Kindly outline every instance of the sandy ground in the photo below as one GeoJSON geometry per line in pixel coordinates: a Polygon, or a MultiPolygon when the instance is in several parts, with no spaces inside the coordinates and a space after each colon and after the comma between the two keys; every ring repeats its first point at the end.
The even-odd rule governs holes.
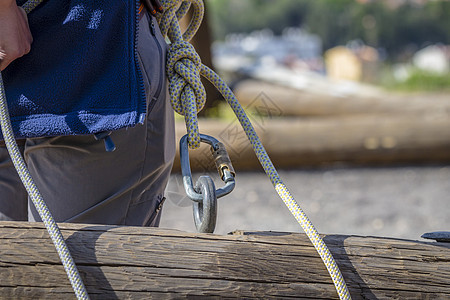
{"type": "MultiPolygon", "coordinates": [[[[425,167],[381,168],[340,168],[294,171],[280,171],[281,176],[296,199],[320,233],[385,236],[418,240],[423,233],[433,231],[450,231],[450,166],[429,166],[425,167]]],[[[301,228],[274,191],[270,182],[263,173],[254,172],[250,173],[238,173],[236,190],[230,195],[219,199],[218,219],[215,234],[226,234],[236,229],[254,231],[280,231],[299,232],[301,228]]],[[[166,195],[168,199],[164,207],[160,227],[171,228],[192,232],[196,231],[193,221],[191,201],[185,197],[180,174],[173,174],[170,180],[166,195]]],[[[194,181],[199,177],[195,174],[194,181]]],[[[222,186],[217,181],[216,186],[222,186]]]]}

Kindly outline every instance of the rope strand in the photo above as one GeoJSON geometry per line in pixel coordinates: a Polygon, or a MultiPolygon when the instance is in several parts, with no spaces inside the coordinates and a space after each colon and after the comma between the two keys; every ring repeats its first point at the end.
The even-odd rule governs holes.
{"type": "Polygon", "coordinates": [[[12,129],[5,93],[2,77],[0,72],[0,122],[1,128],[7,149],[18,174],[26,189],[30,198],[37,210],[46,228],[55,247],[66,272],[73,289],[76,295],[77,299],[89,299],[87,292],[77,268],[58,226],[55,221],[44,201],[31,176],[17,145],[12,129]]]}
{"type": "MultiPolygon", "coordinates": [[[[50,212],[37,187],[35,184],[20,152],[13,133],[2,76],[0,72],[0,123],[2,132],[8,152],[20,178],[24,185],[32,202],[36,208],[46,228],[59,256],[77,298],[85,300],[89,299],[87,291],[62,234],[58,226],[50,212]]],[[[26,2],[23,7],[28,14],[44,0],[32,0],[26,2]]]]}
{"type": "MultiPolygon", "coordinates": [[[[299,223],[316,249],[323,261],[333,281],[340,299],[351,299],[346,284],[338,267],[328,248],[313,225],[288,190],[276,170],[245,112],[230,89],[217,74],[207,67],[201,64],[200,59],[194,49],[187,42],[194,36],[202,21],[205,6],[201,0],[162,0],[165,13],[158,15],[158,21],[163,35],[168,37],[172,43],[169,48],[169,61],[167,65],[170,85],[169,90],[174,110],[185,116],[187,130],[189,135],[188,141],[191,148],[198,148],[200,140],[197,117],[197,112],[203,108],[206,100],[206,94],[200,80],[200,75],[208,79],[221,93],[233,110],[242,126],[260,162],[278,194],[299,223]],[[187,12],[192,3],[193,9],[193,18],[186,32],[182,35],[178,22],[187,12]]],[[[60,257],[76,295],[78,299],[89,299],[87,292],[61,233],[56,223],[47,208],[28,171],[17,147],[11,127],[4,88],[0,72],[0,117],[1,127],[8,150],[22,180],[47,229],[60,257]]],[[[23,7],[28,14],[44,0],[28,0],[23,7]]]]}
{"type": "Polygon", "coordinates": [[[203,2],[199,0],[162,0],[165,13],[159,15],[158,19],[161,25],[163,34],[167,35],[172,44],[169,50],[169,58],[182,57],[177,61],[171,61],[167,68],[172,89],[170,93],[172,105],[179,114],[184,115],[188,132],[188,141],[191,148],[197,148],[200,140],[198,128],[197,111],[203,107],[204,101],[203,97],[193,98],[197,95],[202,95],[201,87],[197,85],[199,74],[210,81],[219,91],[231,107],[244,130],[261,164],[278,194],[305,232],[323,261],[332,279],[340,299],[351,299],[344,279],[330,251],[307,216],[293,197],[279,175],[274,166],[247,116],[231,90],[217,74],[206,66],[197,61],[197,55],[186,51],[196,51],[184,44],[196,33],[192,31],[200,26],[203,14],[198,12],[203,9],[203,2]],[[190,3],[194,9],[193,18],[187,31],[182,35],[178,23],[173,21],[185,14],[186,3],[190,3]],[[186,62],[191,56],[193,59],[192,63],[186,62]],[[166,24],[171,24],[169,29],[166,24]],[[189,82],[195,82],[192,86],[189,82]],[[178,51],[182,53],[172,53],[178,51]]]}

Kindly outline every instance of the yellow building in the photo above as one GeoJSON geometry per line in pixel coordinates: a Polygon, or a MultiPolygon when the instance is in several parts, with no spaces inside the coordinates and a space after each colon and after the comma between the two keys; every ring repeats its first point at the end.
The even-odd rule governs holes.
{"type": "Polygon", "coordinates": [[[368,82],[372,82],[377,79],[379,55],[376,49],[368,46],[362,46],[355,49],[351,49],[343,46],[338,46],[325,52],[325,63],[328,77],[332,79],[339,80],[361,81],[368,82]]]}

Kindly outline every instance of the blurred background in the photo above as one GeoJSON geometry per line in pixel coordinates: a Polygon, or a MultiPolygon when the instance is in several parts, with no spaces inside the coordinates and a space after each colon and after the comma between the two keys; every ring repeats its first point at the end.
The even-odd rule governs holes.
{"type": "MultiPolygon", "coordinates": [[[[205,0],[206,16],[202,27],[193,42],[204,63],[214,69],[226,80],[249,115],[265,147],[297,201],[321,233],[370,235],[417,239],[427,231],[450,231],[450,1],[400,0],[205,0]]],[[[235,191],[230,195],[220,199],[216,233],[225,234],[237,229],[246,230],[301,231],[300,227],[279,198],[266,177],[231,110],[213,87],[206,82],[208,102],[201,114],[200,131],[215,137],[226,145],[237,173],[235,191]]],[[[178,157],[167,190],[167,198],[160,226],[195,232],[191,201],[185,197],[178,157]]],[[[217,187],[223,186],[216,173],[208,147],[190,151],[194,182],[202,173],[214,177],[217,187]]],[[[186,132],[182,116],[177,118],[177,140],[186,132]]]]}

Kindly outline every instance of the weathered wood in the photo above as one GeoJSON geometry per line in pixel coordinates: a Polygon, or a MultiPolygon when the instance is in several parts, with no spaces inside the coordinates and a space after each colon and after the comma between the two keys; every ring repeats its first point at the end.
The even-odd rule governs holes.
{"type": "Polygon", "coordinates": [[[409,94],[389,93],[373,88],[352,88],[344,83],[338,85],[331,82],[326,86],[306,86],[302,89],[297,89],[277,84],[273,84],[262,81],[254,80],[244,80],[233,89],[237,98],[244,107],[252,106],[254,102],[263,93],[266,98],[280,110],[280,114],[284,116],[333,116],[363,114],[422,114],[430,117],[442,115],[449,117],[450,113],[450,96],[444,93],[440,94],[409,94]]]}
{"type": "MultiPolygon", "coordinates": [[[[264,146],[277,167],[284,168],[290,168],[338,163],[355,164],[428,163],[450,162],[450,117],[436,117],[404,115],[358,115],[358,116],[303,119],[299,118],[287,119],[261,119],[253,118],[255,128],[264,146]]],[[[201,133],[209,134],[217,138],[224,143],[237,170],[252,169],[259,168],[259,163],[238,121],[219,121],[201,120],[199,124],[201,133]]],[[[208,167],[213,168],[214,164],[208,149],[190,151],[192,169],[203,171],[208,167]]],[[[177,137],[181,137],[186,131],[184,124],[180,122],[177,126],[177,137]]],[[[177,158],[174,169],[179,171],[179,162],[177,158]]]]}
{"type": "MultiPolygon", "coordinates": [[[[326,269],[305,234],[249,232],[225,236],[190,233],[165,229],[87,225],[61,224],[62,231],[72,252],[92,299],[129,299],[205,297],[220,298],[293,298],[333,299],[337,296],[326,269]]],[[[432,243],[382,238],[328,235],[324,239],[340,267],[354,299],[448,299],[450,295],[450,244],[432,243]]],[[[0,298],[40,298],[63,299],[73,298],[71,288],[51,242],[42,225],[38,223],[0,222],[0,298]]]]}

